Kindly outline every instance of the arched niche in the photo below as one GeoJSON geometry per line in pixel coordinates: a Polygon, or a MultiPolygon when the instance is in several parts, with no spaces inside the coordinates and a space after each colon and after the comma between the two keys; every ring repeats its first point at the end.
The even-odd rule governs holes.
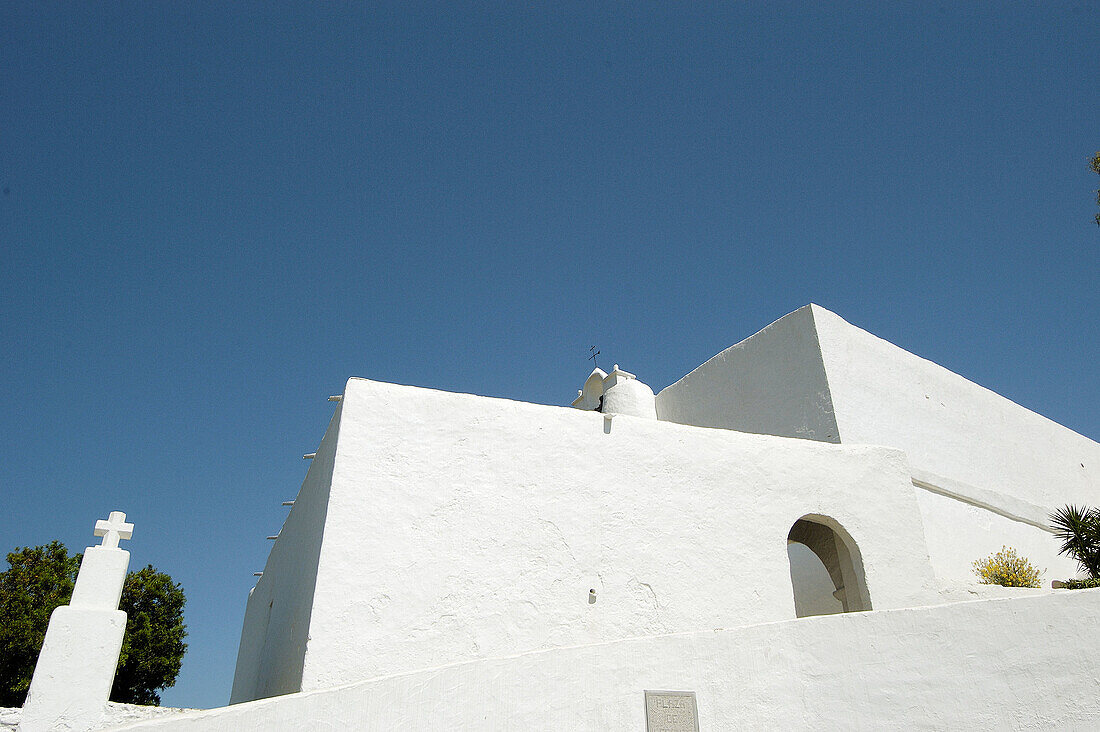
{"type": "Polygon", "coordinates": [[[790,568],[797,618],[813,615],[870,610],[872,606],[867,588],[862,559],[857,545],[848,532],[834,518],[810,513],[796,521],[790,529],[787,539],[790,568]]]}

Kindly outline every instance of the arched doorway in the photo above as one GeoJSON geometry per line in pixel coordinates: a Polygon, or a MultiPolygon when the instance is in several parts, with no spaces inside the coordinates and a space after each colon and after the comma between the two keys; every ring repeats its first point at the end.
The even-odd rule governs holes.
{"type": "Polygon", "coordinates": [[[840,524],[829,517],[818,515],[807,515],[795,522],[787,536],[788,554],[797,617],[845,612],[872,610],[870,598],[867,591],[862,560],[856,543],[840,524]]]}

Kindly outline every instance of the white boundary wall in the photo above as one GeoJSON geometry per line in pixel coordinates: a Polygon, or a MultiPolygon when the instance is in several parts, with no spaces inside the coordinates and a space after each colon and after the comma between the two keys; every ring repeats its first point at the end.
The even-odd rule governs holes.
{"type": "Polygon", "coordinates": [[[170,732],[324,729],[507,730],[645,730],[643,693],[647,689],[696,691],[701,730],[942,729],[993,730],[1016,729],[1094,730],[1100,727],[1100,634],[1088,631],[1100,626],[1100,589],[919,608],[826,616],[726,630],[634,639],[464,663],[367,681],[336,689],[296,694],[125,727],[170,732]]]}

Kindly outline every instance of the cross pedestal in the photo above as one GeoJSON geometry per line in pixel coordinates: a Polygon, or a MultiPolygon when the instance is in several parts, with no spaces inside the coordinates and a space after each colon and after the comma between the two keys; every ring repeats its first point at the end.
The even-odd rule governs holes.
{"type": "Polygon", "coordinates": [[[111,512],[109,519],[97,521],[94,535],[104,537],[102,545],[86,548],[70,604],[56,608],[52,614],[25,704],[18,730],[28,732],[62,729],[77,732],[95,727],[103,716],[113,682],[126,624],[126,613],[117,609],[129,563],[129,552],[118,548],[118,539],[130,539],[134,525],[125,523],[125,513],[111,512]]]}

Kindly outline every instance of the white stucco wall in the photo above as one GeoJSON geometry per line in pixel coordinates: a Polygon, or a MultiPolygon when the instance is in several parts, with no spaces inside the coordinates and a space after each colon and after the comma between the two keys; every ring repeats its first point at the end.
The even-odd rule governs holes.
{"type": "Polygon", "coordinates": [[[1048,507],[1073,500],[1097,503],[1091,467],[1097,444],[850,325],[818,306],[806,306],[713,358],[657,396],[659,422],[352,379],[248,607],[233,695],[235,701],[461,661],[624,638],[701,630],[792,618],[795,611],[785,536],[795,521],[806,514],[830,515],[852,534],[862,554],[874,609],[927,605],[974,581],[969,563],[1009,544],[1048,570],[1045,581],[1074,573],[1041,525],[1048,507]],[[1086,467],[1070,476],[1064,463],[1069,455],[1086,467]]]}
{"type": "Polygon", "coordinates": [[[783,317],[752,336],[718,354],[657,394],[656,400],[658,419],[686,424],[833,442],[840,442],[810,306],[806,306],[783,317]]]}
{"type": "Polygon", "coordinates": [[[625,640],[452,665],[367,681],[337,689],[297,694],[139,724],[125,729],[173,732],[327,729],[511,730],[644,730],[644,689],[695,690],[701,730],[942,729],[990,730],[1023,729],[1094,730],[1100,726],[1100,634],[1082,631],[1100,625],[1100,589],[891,611],[834,615],[732,629],[625,640]]]}
{"type": "Polygon", "coordinates": [[[1025,408],[946,369],[856,327],[826,309],[813,305],[812,312],[842,443],[886,444],[905,450],[915,471],[925,471],[1051,510],[1067,503],[1100,504],[1100,444],[1025,408]]]}
{"type": "Polygon", "coordinates": [[[1052,509],[1071,502],[1093,504],[1100,502],[1100,445],[952,372],[854,326],[822,307],[808,304],[711,359],[657,395],[658,418],[682,423],[854,444],[879,444],[900,448],[908,454],[915,476],[943,476],[944,488],[959,487],[969,500],[1041,524],[1052,509]]]}
{"type": "Polygon", "coordinates": [[[341,405],[337,407],[292,507],[269,554],[263,573],[248,598],[231,695],[231,703],[295,691],[301,688],[302,671],[310,624],[319,553],[323,536],[332,474],[340,427],[341,405]]]}
{"type": "Polygon", "coordinates": [[[1018,554],[1029,559],[1037,569],[1046,570],[1042,578],[1043,587],[1050,587],[1051,580],[1073,578],[1077,573],[1076,562],[1058,554],[1059,543],[1052,534],[1029,524],[1013,520],[948,497],[917,488],[915,492],[921,512],[926,541],[934,572],[941,580],[957,583],[973,583],[976,579],[971,566],[974,560],[983,559],[1007,546],[1014,548],[1018,554]]]}
{"type": "Polygon", "coordinates": [[[807,513],[831,516],[850,532],[861,552],[874,608],[928,604],[937,598],[907,464],[902,453],[884,447],[851,447],[693,427],[623,416],[607,421],[602,414],[352,379],[346,387],[301,688],[318,689],[363,678],[452,662],[627,637],[733,626],[795,617],[786,539],[792,524],[807,513]],[[597,603],[588,604],[589,590],[596,589],[597,603]]]}

